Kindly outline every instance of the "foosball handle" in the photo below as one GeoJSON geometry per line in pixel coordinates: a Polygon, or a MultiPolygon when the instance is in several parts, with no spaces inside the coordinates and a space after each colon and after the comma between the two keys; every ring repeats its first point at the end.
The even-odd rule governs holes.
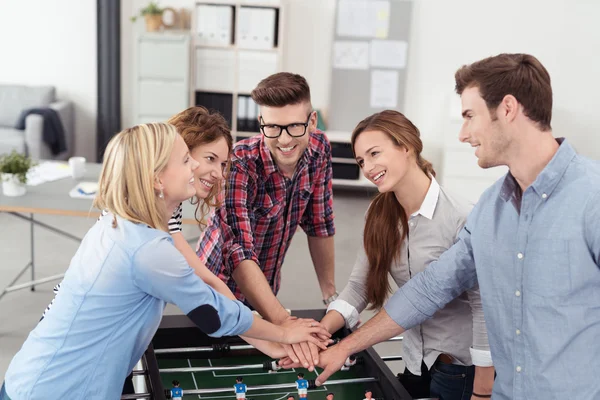
{"type": "Polygon", "coordinates": [[[212,349],[213,347],[213,351],[220,352],[228,353],[231,349],[229,344],[213,344],[212,349]]]}
{"type": "Polygon", "coordinates": [[[165,398],[167,399],[171,399],[171,390],[167,389],[164,390],[165,398]]]}
{"type": "Polygon", "coordinates": [[[263,370],[266,371],[276,371],[282,368],[278,365],[279,360],[273,360],[271,361],[265,361],[263,364],[263,370]],[[274,362],[277,366],[276,368],[274,367],[273,366],[274,362]]]}
{"type": "Polygon", "coordinates": [[[308,380],[308,389],[316,389],[317,387],[315,381],[316,380],[310,379],[312,380],[308,380]]]}

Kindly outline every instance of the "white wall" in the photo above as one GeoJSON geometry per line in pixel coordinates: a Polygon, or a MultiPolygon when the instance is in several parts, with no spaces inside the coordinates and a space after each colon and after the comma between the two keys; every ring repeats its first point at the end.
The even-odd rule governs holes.
{"type": "MultiPolygon", "coordinates": [[[[600,86],[600,55],[597,51],[600,47],[600,29],[597,24],[600,14],[600,2],[592,0],[505,0],[501,2],[486,0],[415,0],[414,5],[410,41],[405,113],[420,129],[429,154],[441,150],[443,134],[458,135],[448,131],[449,119],[448,110],[450,101],[457,101],[454,92],[454,73],[461,65],[503,52],[528,52],[539,58],[551,74],[554,92],[554,109],[553,128],[556,136],[567,136],[580,152],[600,160],[600,139],[596,138],[594,128],[600,127],[600,97],[597,93],[600,86]]],[[[287,0],[284,35],[286,43],[283,64],[285,70],[299,73],[305,76],[311,85],[313,105],[318,108],[327,107],[329,100],[331,65],[330,57],[335,11],[335,0],[287,0]]],[[[123,55],[125,64],[133,43],[132,24],[126,19],[145,4],[145,0],[124,1],[123,55]]],[[[129,107],[131,93],[130,64],[123,65],[123,105],[129,107]]],[[[192,9],[194,0],[163,0],[161,4],[192,9]]],[[[124,109],[123,121],[131,121],[131,111],[124,109]]]]}
{"type": "Polygon", "coordinates": [[[553,129],[555,136],[566,136],[581,153],[600,160],[600,139],[595,133],[600,124],[600,97],[597,92],[600,87],[600,55],[597,51],[600,47],[600,29],[597,24],[600,14],[600,3],[592,0],[505,0],[501,2],[474,0],[419,0],[414,2],[414,6],[406,100],[406,113],[421,130],[427,146],[437,146],[441,141],[448,118],[448,105],[454,85],[454,72],[462,65],[489,56],[504,52],[523,52],[533,54],[545,65],[551,75],[554,94],[553,129]]]}
{"type": "Polygon", "coordinates": [[[91,0],[82,1],[64,0],[15,0],[2,2],[0,6],[0,83],[55,85],[58,99],[70,100],[74,104],[75,118],[75,153],[95,161],[96,141],[97,84],[96,49],[96,2],[91,0]]]}

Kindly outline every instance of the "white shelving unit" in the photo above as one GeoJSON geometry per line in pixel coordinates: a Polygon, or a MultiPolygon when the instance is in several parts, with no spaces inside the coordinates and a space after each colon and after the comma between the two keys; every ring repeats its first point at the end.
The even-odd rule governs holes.
{"type": "Polygon", "coordinates": [[[351,132],[327,131],[325,133],[331,143],[332,149],[332,159],[334,178],[332,182],[334,187],[345,188],[361,188],[374,189],[377,187],[363,175],[354,158],[352,153],[350,140],[351,136],[351,132]],[[344,178],[337,177],[344,174],[344,178]],[[347,175],[352,175],[352,177],[347,177],[347,175]]]}
{"type": "MultiPolygon", "coordinates": [[[[283,31],[284,11],[283,1],[278,0],[204,0],[195,2],[191,32],[192,63],[191,86],[189,103],[204,106],[220,111],[230,123],[235,141],[260,133],[256,130],[240,129],[238,118],[238,109],[240,96],[244,96],[244,105],[252,90],[259,81],[272,74],[281,71],[284,39],[283,31]]],[[[246,112],[246,119],[256,118],[253,113],[246,112]]]]}

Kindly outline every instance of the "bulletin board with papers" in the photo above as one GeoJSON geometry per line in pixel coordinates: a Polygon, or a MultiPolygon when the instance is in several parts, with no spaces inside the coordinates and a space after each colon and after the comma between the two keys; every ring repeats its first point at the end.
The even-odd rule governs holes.
{"type": "Polygon", "coordinates": [[[328,130],[351,132],[359,121],[376,112],[388,109],[403,111],[409,36],[413,2],[402,0],[337,0],[335,28],[333,41],[330,104],[328,130]]]}

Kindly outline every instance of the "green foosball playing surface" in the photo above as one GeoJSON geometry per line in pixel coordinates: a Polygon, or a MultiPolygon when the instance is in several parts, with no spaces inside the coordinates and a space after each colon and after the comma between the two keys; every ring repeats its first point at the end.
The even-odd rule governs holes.
{"type": "MultiPolygon", "coordinates": [[[[154,400],[168,400],[173,379],[179,381],[185,399],[235,399],[234,385],[238,376],[243,376],[243,383],[247,385],[246,400],[267,400],[276,399],[287,400],[288,395],[293,395],[295,399],[300,399],[296,387],[297,374],[301,372],[310,384],[317,380],[319,370],[311,372],[303,368],[268,372],[271,359],[247,344],[240,337],[211,338],[201,332],[187,316],[179,315],[163,316],[161,324],[143,358],[144,369],[141,373],[145,376],[149,393],[137,394],[128,398],[133,399],[144,398],[154,400]],[[201,371],[170,370],[169,369],[198,368],[209,369],[201,371]],[[263,369],[264,362],[269,362],[267,366],[263,369]]],[[[334,393],[335,400],[364,400],[365,389],[370,389],[374,398],[389,400],[407,400],[412,399],[406,390],[373,349],[368,348],[355,355],[358,362],[347,370],[335,372],[322,387],[309,387],[307,399],[325,399],[328,392],[334,393]]],[[[325,310],[294,310],[292,315],[304,318],[322,319],[325,310]]],[[[334,339],[341,339],[351,333],[344,328],[334,334],[334,339]]]]}
{"type": "MultiPolygon", "coordinates": [[[[295,387],[285,388],[252,390],[255,386],[282,384],[295,384],[298,372],[304,373],[304,378],[308,380],[315,380],[318,376],[318,370],[311,372],[306,369],[301,368],[287,370],[283,369],[270,373],[261,369],[251,370],[246,369],[238,370],[194,372],[160,373],[164,388],[172,388],[172,380],[178,380],[184,392],[184,398],[189,399],[195,398],[204,399],[236,399],[233,386],[236,382],[236,377],[241,376],[248,389],[246,399],[269,400],[286,399],[288,395],[293,395],[298,400],[298,392],[295,387]],[[230,393],[222,393],[185,395],[186,390],[203,389],[210,389],[212,388],[231,388],[230,393]]],[[[213,359],[158,359],[159,369],[172,368],[204,367],[259,364],[272,360],[265,356],[244,356],[213,359]]],[[[364,398],[364,391],[370,383],[344,383],[346,384],[325,385],[308,391],[308,399],[325,399],[327,393],[333,392],[337,399],[351,400],[364,398]]],[[[339,371],[329,379],[333,380],[359,378],[355,371],[356,366],[347,371],[339,371]]]]}

